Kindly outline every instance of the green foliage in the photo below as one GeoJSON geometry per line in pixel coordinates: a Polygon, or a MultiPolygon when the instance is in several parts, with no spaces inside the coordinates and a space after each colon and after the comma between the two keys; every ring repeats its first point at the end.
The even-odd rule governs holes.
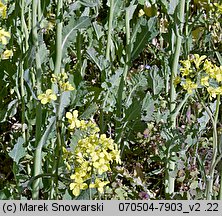
{"type": "MultiPolygon", "coordinates": [[[[207,1],[151,0],[126,1],[116,0],[41,1],[27,1],[21,0],[15,1],[3,1],[5,8],[0,11],[0,101],[0,199],[148,199],[222,199],[221,174],[221,105],[222,59],[221,55],[222,21],[221,1],[214,1],[209,5],[207,1]],[[103,187],[92,188],[83,190],[75,197],[69,187],[72,182],[70,176],[75,173],[77,157],[74,153],[80,140],[89,138],[89,130],[83,131],[84,123],[94,122],[100,128],[100,135],[115,141],[120,152],[122,165],[110,165],[110,169],[102,174],[107,181],[103,187]],[[78,128],[68,126],[66,115],[69,111],[73,116],[67,119],[78,128]],[[80,121],[73,115],[73,110],[78,110],[80,121]],[[166,189],[170,186],[172,189],[169,195],[166,189]]],[[[94,172],[89,178],[84,180],[87,185],[96,178],[94,172]]]]}

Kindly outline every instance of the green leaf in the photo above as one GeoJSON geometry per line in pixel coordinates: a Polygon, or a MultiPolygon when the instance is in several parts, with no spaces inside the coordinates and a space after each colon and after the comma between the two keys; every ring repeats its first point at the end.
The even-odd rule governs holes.
{"type": "Polygon", "coordinates": [[[129,15],[129,22],[133,17],[133,15],[137,7],[137,5],[133,5],[133,3],[136,1],[132,1],[129,6],[129,7],[126,8],[126,13],[130,14],[129,15]]]}
{"type": "Polygon", "coordinates": [[[96,22],[93,22],[92,24],[97,37],[97,41],[98,40],[104,35],[103,27],[96,22]]]}
{"type": "Polygon", "coordinates": [[[168,14],[173,15],[175,12],[177,5],[178,7],[179,1],[180,0],[170,0],[169,6],[168,9],[168,14]]]}
{"type": "Polygon", "coordinates": [[[76,16],[72,16],[74,17],[70,17],[68,25],[63,28],[63,38],[62,47],[63,53],[65,52],[67,47],[70,42],[74,42],[74,40],[76,36],[76,31],[82,29],[89,27],[91,23],[90,18],[86,16],[81,17],[77,20],[76,21],[76,16]]]}
{"type": "Polygon", "coordinates": [[[220,64],[221,66],[222,64],[222,58],[221,54],[217,51],[216,50],[216,55],[220,64]]]}
{"type": "Polygon", "coordinates": [[[164,86],[164,81],[163,79],[159,74],[160,69],[155,65],[156,66],[153,66],[149,72],[148,77],[148,82],[153,91],[154,96],[155,95],[158,95],[160,93],[164,86]]]}
{"type": "Polygon", "coordinates": [[[40,59],[41,64],[42,64],[48,61],[49,51],[46,46],[46,45],[42,40],[41,43],[39,47],[39,51],[40,59]]]}
{"type": "Polygon", "coordinates": [[[155,102],[152,98],[151,93],[150,95],[149,91],[143,100],[142,107],[142,116],[141,120],[145,121],[148,122],[146,121],[151,121],[153,118],[153,114],[155,107],[155,102]]]}
{"type": "Polygon", "coordinates": [[[93,103],[89,105],[85,110],[80,117],[80,119],[85,118],[86,119],[90,119],[93,115],[94,117],[94,115],[98,109],[98,105],[95,103],[93,103]]]}
{"type": "Polygon", "coordinates": [[[110,78],[106,79],[106,82],[102,83],[102,88],[104,89],[101,93],[101,97],[103,101],[103,103],[102,107],[104,111],[108,112],[112,112],[116,107],[117,100],[119,99],[118,94],[119,90],[118,92],[119,87],[121,84],[121,79],[123,71],[122,67],[121,69],[120,67],[110,78]]]}
{"type": "Polygon", "coordinates": [[[13,160],[14,161],[18,164],[19,160],[26,155],[26,149],[23,147],[24,141],[25,140],[21,137],[19,137],[17,141],[17,142],[12,150],[9,154],[9,155],[13,160]]]}
{"type": "Polygon", "coordinates": [[[65,91],[67,92],[63,92],[61,95],[58,114],[59,115],[59,119],[61,119],[64,113],[64,109],[70,104],[70,91],[65,91]]]}
{"type": "Polygon", "coordinates": [[[136,59],[142,51],[147,44],[155,37],[158,35],[157,26],[157,18],[155,17],[150,18],[148,21],[141,17],[141,29],[136,26],[137,27],[137,31],[140,30],[140,32],[137,32],[135,39],[135,42],[131,40],[132,44],[133,42],[132,49],[132,54],[131,56],[132,60],[136,59]]]}
{"type": "Polygon", "coordinates": [[[138,3],[142,5],[144,5],[146,0],[138,0],[138,3]]]}
{"type": "Polygon", "coordinates": [[[100,55],[99,54],[93,47],[91,47],[86,50],[86,51],[88,55],[88,58],[97,65],[98,69],[101,71],[105,70],[108,66],[108,63],[104,56],[100,55]]]}
{"type": "Polygon", "coordinates": [[[68,189],[66,189],[66,191],[62,198],[64,200],[72,200],[72,196],[70,194],[68,189]]]}
{"type": "Polygon", "coordinates": [[[192,181],[192,183],[190,185],[190,189],[194,189],[198,188],[198,181],[192,181]]]}
{"type": "Polygon", "coordinates": [[[126,122],[138,119],[139,116],[140,118],[141,110],[141,106],[138,100],[136,99],[134,99],[130,107],[126,110],[125,115],[126,115],[124,119],[124,122],[126,122]]]}
{"type": "Polygon", "coordinates": [[[3,107],[0,111],[0,122],[3,122],[7,119],[5,118],[10,118],[14,116],[17,112],[18,103],[18,99],[15,99],[11,101],[7,106],[8,107],[3,107]]]}
{"type": "Polygon", "coordinates": [[[79,0],[78,2],[83,5],[87,7],[95,7],[99,6],[100,2],[99,0],[79,0]]]}
{"type": "Polygon", "coordinates": [[[140,90],[142,88],[147,86],[147,80],[143,73],[139,73],[132,75],[131,79],[128,80],[128,86],[130,87],[129,90],[129,94],[127,95],[127,99],[125,105],[127,107],[129,107],[131,104],[136,91],[140,90]]]}
{"type": "Polygon", "coordinates": [[[91,188],[93,189],[87,189],[82,191],[79,196],[74,199],[77,200],[90,200],[91,198],[92,197],[97,193],[95,192],[97,192],[95,188],[91,188]],[[91,197],[90,196],[91,193],[91,197]]]}

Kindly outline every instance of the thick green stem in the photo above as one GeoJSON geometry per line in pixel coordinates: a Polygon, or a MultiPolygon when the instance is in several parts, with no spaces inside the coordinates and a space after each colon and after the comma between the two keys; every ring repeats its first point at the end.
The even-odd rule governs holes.
{"type": "MultiPolygon", "coordinates": [[[[57,139],[55,147],[54,156],[54,163],[52,169],[52,175],[56,176],[52,178],[51,181],[50,199],[57,199],[58,197],[58,170],[60,159],[62,153],[61,151],[62,147],[61,138],[61,117],[59,113],[60,109],[61,99],[62,95],[60,95],[58,99],[58,103],[56,107],[56,131],[57,139]]],[[[63,19],[63,2],[62,0],[58,0],[57,3],[57,11],[56,15],[57,19],[56,32],[56,56],[54,74],[57,75],[61,72],[62,54],[62,39],[63,19]]]]}
{"type": "Polygon", "coordinates": [[[200,97],[197,92],[197,94],[196,94],[199,100],[206,111],[212,123],[213,129],[213,154],[211,163],[209,173],[206,179],[207,179],[206,192],[206,199],[208,200],[212,200],[213,190],[214,174],[216,165],[218,162],[217,158],[218,148],[217,128],[217,123],[219,111],[220,101],[220,95],[217,96],[216,111],[214,117],[210,109],[206,106],[204,102],[200,97]]]}
{"type": "Polygon", "coordinates": [[[184,55],[187,56],[188,56],[190,50],[189,39],[189,18],[190,4],[190,0],[187,0],[186,5],[186,9],[184,10],[186,10],[185,25],[185,44],[184,48],[185,47],[184,51],[184,55]]]}
{"type": "MultiPolygon", "coordinates": [[[[32,32],[33,44],[35,48],[36,53],[35,57],[36,69],[36,82],[37,94],[39,95],[41,92],[41,79],[42,73],[40,57],[39,52],[38,36],[37,27],[37,12],[38,0],[32,0],[32,32]]],[[[37,101],[36,107],[36,123],[35,140],[35,147],[37,147],[40,141],[41,137],[42,116],[42,114],[41,104],[37,101]]],[[[37,149],[35,150],[34,159],[34,176],[41,174],[41,156],[41,152],[37,149]]],[[[33,183],[32,198],[34,199],[38,199],[39,197],[39,190],[40,178],[33,183]]]]}
{"type": "MultiPolygon", "coordinates": [[[[50,199],[58,199],[58,183],[59,173],[58,171],[60,160],[62,153],[62,147],[61,130],[61,120],[59,120],[58,115],[57,113],[56,124],[56,130],[57,140],[55,148],[54,157],[54,162],[52,170],[52,175],[55,177],[52,177],[51,184],[50,199]]],[[[58,110],[59,110],[58,106],[57,109],[58,110]]]]}
{"type": "Polygon", "coordinates": [[[63,16],[63,0],[58,0],[57,5],[57,11],[56,18],[57,16],[56,33],[56,58],[55,65],[54,74],[57,75],[59,74],[61,69],[62,53],[62,37],[63,21],[62,22],[63,16]]]}
{"type": "MultiPolygon", "coordinates": [[[[181,0],[179,3],[179,17],[180,23],[176,23],[176,27],[177,31],[176,36],[176,46],[174,52],[172,49],[172,53],[174,53],[173,58],[172,67],[171,67],[170,88],[170,112],[173,113],[176,107],[176,91],[174,85],[174,79],[177,75],[178,66],[180,53],[181,49],[183,28],[184,16],[185,4],[185,0],[181,0]]],[[[174,193],[175,177],[171,176],[170,173],[175,170],[175,162],[170,159],[170,158],[176,154],[173,151],[169,156],[169,160],[167,163],[166,167],[165,188],[165,192],[166,196],[168,196],[174,193]]],[[[171,115],[171,120],[172,128],[176,128],[176,117],[175,115],[171,115]]]]}
{"type": "Polygon", "coordinates": [[[28,32],[26,24],[24,17],[24,0],[22,0],[20,5],[21,9],[21,29],[23,33],[24,31],[24,38],[22,38],[21,48],[22,52],[21,51],[21,56],[19,64],[20,76],[20,83],[21,93],[22,111],[22,135],[26,143],[25,121],[25,94],[24,81],[24,77],[23,60],[22,62],[23,57],[23,53],[24,53],[27,51],[28,47],[28,32]],[[25,39],[25,46],[23,46],[24,41],[25,39]]]}
{"type": "Polygon", "coordinates": [[[109,62],[110,60],[110,51],[112,40],[111,36],[112,38],[113,24],[113,17],[114,13],[113,15],[114,9],[114,0],[110,0],[109,18],[108,25],[108,34],[107,39],[106,54],[106,58],[109,62]]]}
{"type": "Polygon", "coordinates": [[[76,45],[77,53],[78,67],[77,69],[83,78],[83,74],[81,74],[82,62],[82,36],[81,32],[82,33],[80,29],[77,34],[77,45],[76,43],[77,47],[76,45]]]}
{"type": "Polygon", "coordinates": [[[29,33],[27,25],[25,19],[25,11],[24,13],[25,7],[25,0],[22,0],[21,3],[21,26],[22,24],[21,29],[23,33],[24,31],[25,47],[25,51],[27,51],[29,46],[28,43],[29,37],[29,33]]]}

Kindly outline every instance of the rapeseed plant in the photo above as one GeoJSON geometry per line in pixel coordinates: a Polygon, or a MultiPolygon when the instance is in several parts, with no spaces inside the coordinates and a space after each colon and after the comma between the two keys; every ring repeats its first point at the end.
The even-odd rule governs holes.
{"type": "Polygon", "coordinates": [[[69,129],[73,130],[78,129],[88,134],[84,136],[79,140],[74,152],[75,157],[74,162],[75,165],[74,174],[70,176],[73,181],[70,185],[70,189],[74,196],[78,196],[82,192],[80,191],[89,188],[97,188],[99,193],[103,193],[105,184],[106,185],[110,182],[106,180],[106,172],[111,170],[110,164],[114,162],[118,164],[122,163],[121,162],[120,157],[120,152],[117,146],[111,138],[107,138],[105,134],[99,134],[99,128],[94,122],[90,121],[78,120],[78,111],[74,110],[73,112],[66,112],[66,118],[68,118],[69,125],[69,129]]]}
{"type": "Polygon", "coordinates": [[[209,60],[205,58],[207,58],[205,55],[201,56],[197,55],[199,54],[194,54],[192,59],[189,56],[187,60],[181,60],[182,66],[180,69],[182,77],[183,78],[177,77],[173,80],[175,84],[179,84],[178,83],[181,78],[181,85],[185,91],[186,90],[189,94],[192,94],[195,89],[200,88],[206,88],[211,100],[217,96],[222,94],[222,89],[221,85],[222,77],[222,69],[221,65],[219,68],[216,64],[214,64],[209,60]]]}

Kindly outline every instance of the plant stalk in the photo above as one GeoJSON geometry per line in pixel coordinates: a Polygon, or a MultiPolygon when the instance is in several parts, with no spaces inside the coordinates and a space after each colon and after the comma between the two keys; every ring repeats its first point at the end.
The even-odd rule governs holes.
{"type": "MultiPolygon", "coordinates": [[[[183,30],[184,16],[185,4],[185,0],[181,0],[179,3],[179,23],[176,23],[176,27],[177,31],[176,36],[176,45],[175,50],[171,52],[174,53],[172,65],[171,69],[170,86],[170,112],[173,113],[176,107],[176,90],[174,86],[174,79],[177,75],[178,66],[180,53],[181,49],[183,30]]],[[[174,193],[175,177],[171,176],[170,173],[175,170],[175,162],[170,159],[171,157],[175,155],[175,152],[172,152],[169,156],[169,160],[166,165],[165,189],[166,198],[167,197],[174,193]]],[[[176,127],[176,117],[175,115],[171,115],[171,119],[172,129],[176,127]]]]}
{"type": "Polygon", "coordinates": [[[217,127],[217,123],[219,111],[220,101],[220,95],[217,96],[216,109],[214,117],[210,109],[206,106],[204,102],[200,97],[197,92],[197,94],[196,94],[199,100],[206,111],[212,123],[213,129],[213,154],[211,163],[210,168],[209,175],[205,178],[207,179],[206,190],[206,199],[211,201],[213,193],[213,188],[214,176],[215,168],[218,162],[217,158],[218,148],[218,144],[217,127]]]}
{"type": "Polygon", "coordinates": [[[56,16],[57,20],[56,29],[56,58],[55,65],[54,74],[57,75],[59,74],[61,69],[62,53],[62,38],[63,20],[63,0],[58,0],[57,3],[57,11],[56,16]]]}
{"type": "MultiPolygon", "coordinates": [[[[38,33],[37,30],[37,12],[38,0],[32,0],[32,32],[33,44],[35,48],[36,54],[35,53],[36,73],[36,79],[37,94],[38,96],[41,92],[41,79],[42,73],[40,57],[39,52],[38,33]]],[[[42,110],[40,102],[36,102],[36,120],[35,143],[35,147],[37,147],[41,138],[42,115],[42,110]]],[[[40,151],[36,148],[34,155],[34,172],[33,176],[37,176],[37,175],[41,174],[41,155],[41,151],[40,151]]],[[[32,198],[35,199],[39,199],[39,189],[40,179],[38,179],[33,183],[32,194],[32,198]]]]}

